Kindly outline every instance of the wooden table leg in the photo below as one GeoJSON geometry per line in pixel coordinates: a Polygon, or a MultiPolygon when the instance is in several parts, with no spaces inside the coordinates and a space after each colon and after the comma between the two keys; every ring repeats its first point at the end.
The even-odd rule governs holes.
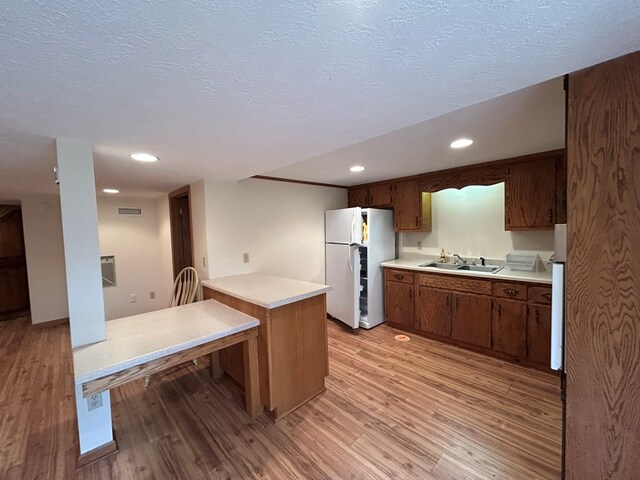
{"type": "Polygon", "coordinates": [[[263,407],[260,396],[260,391],[258,367],[258,360],[257,337],[253,337],[243,342],[244,370],[245,403],[247,413],[253,418],[262,412],[263,407]]]}
{"type": "Polygon", "coordinates": [[[219,351],[215,351],[210,354],[210,363],[211,375],[213,379],[218,379],[222,377],[224,373],[220,365],[219,351]]]}

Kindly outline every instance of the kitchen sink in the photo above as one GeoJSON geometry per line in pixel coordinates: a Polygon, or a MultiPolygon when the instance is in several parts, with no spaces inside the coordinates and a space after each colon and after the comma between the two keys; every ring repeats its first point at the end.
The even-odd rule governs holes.
{"type": "Polygon", "coordinates": [[[434,261],[419,265],[419,267],[423,267],[436,268],[448,270],[454,270],[458,269],[461,265],[457,265],[448,263],[443,263],[434,261]]]}
{"type": "Polygon", "coordinates": [[[457,270],[462,270],[478,272],[490,273],[494,273],[502,269],[502,266],[482,265],[461,265],[457,270]]]}
{"type": "Polygon", "coordinates": [[[419,267],[436,268],[446,270],[455,270],[476,272],[489,273],[495,273],[503,268],[502,266],[488,265],[472,265],[464,264],[460,265],[448,263],[444,263],[433,261],[419,265],[419,267]]]}

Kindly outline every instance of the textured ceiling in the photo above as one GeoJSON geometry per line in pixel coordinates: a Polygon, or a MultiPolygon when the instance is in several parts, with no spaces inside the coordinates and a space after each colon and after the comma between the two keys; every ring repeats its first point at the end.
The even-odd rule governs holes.
{"type": "Polygon", "coordinates": [[[153,2],[136,0],[80,0],[33,2],[6,0],[0,4],[0,198],[54,189],[49,176],[54,159],[53,138],[80,138],[95,144],[97,186],[118,186],[124,194],[158,194],[207,175],[236,180],[316,157],[326,160],[325,154],[561,75],[640,48],[640,5],[637,0],[572,2],[552,0],[431,1],[338,0],[321,2],[289,1],[268,2],[226,1],[153,2]],[[125,159],[131,151],[151,151],[162,158],[156,166],[133,164],[125,159]]]}

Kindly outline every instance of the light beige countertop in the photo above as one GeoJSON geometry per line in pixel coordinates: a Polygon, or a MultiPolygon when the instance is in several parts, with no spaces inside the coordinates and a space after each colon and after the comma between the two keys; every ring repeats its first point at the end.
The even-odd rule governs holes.
{"type": "Polygon", "coordinates": [[[285,305],[328,292],[333,288],[327,285],[296,280],[263,273],[249,273],[205,280],[201,282],[202,286],[221,292],[259,306],[270,309],[285,305]]]}
{"type": "Polygon", "coordinates": [[[112,320],[106,322],[106,340],[74,349],[73,356],[75,383],[80,384],[134,367],[150,361],[225,337],[260,325],[259,320],[213,300],[207,300],[190,304],[112,320]]]}
{"type": "Polygon", "coordinates": [[[466,271],[447,270],[435,268],[423,267],[418,266],[434,259],[425,257],[426,258],[412,258],[392,260],[380,263],[382,267],[387,267],[434,273],[441,273],[447,275],[453,275],[501,280],[509,280],[535,283],[548,284],[552,284],[552,273],[550,268],[543,272],[537,272],[515,271],[511,270],[503,263],[504,268],[495,273],[474,272],[466,271]]]}

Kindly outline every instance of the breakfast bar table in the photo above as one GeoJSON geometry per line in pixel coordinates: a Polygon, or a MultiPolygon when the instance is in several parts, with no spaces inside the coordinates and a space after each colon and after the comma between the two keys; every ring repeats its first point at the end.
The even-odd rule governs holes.
{"type": "Polygon", "coordinates": [[[237,345],[241,348],[243,357],[246,411],[254,419],[262,410],[259,391],[257,339],[259,320],[213,300],[206,301],[136,315],[106,322],[106,340],[74,349],[73,354],[75,383],[82,386],[83,397],[88,397],[134,380],[142,379],[146,376],[205,355],[214,355],[218,350],[237,345]]]}

